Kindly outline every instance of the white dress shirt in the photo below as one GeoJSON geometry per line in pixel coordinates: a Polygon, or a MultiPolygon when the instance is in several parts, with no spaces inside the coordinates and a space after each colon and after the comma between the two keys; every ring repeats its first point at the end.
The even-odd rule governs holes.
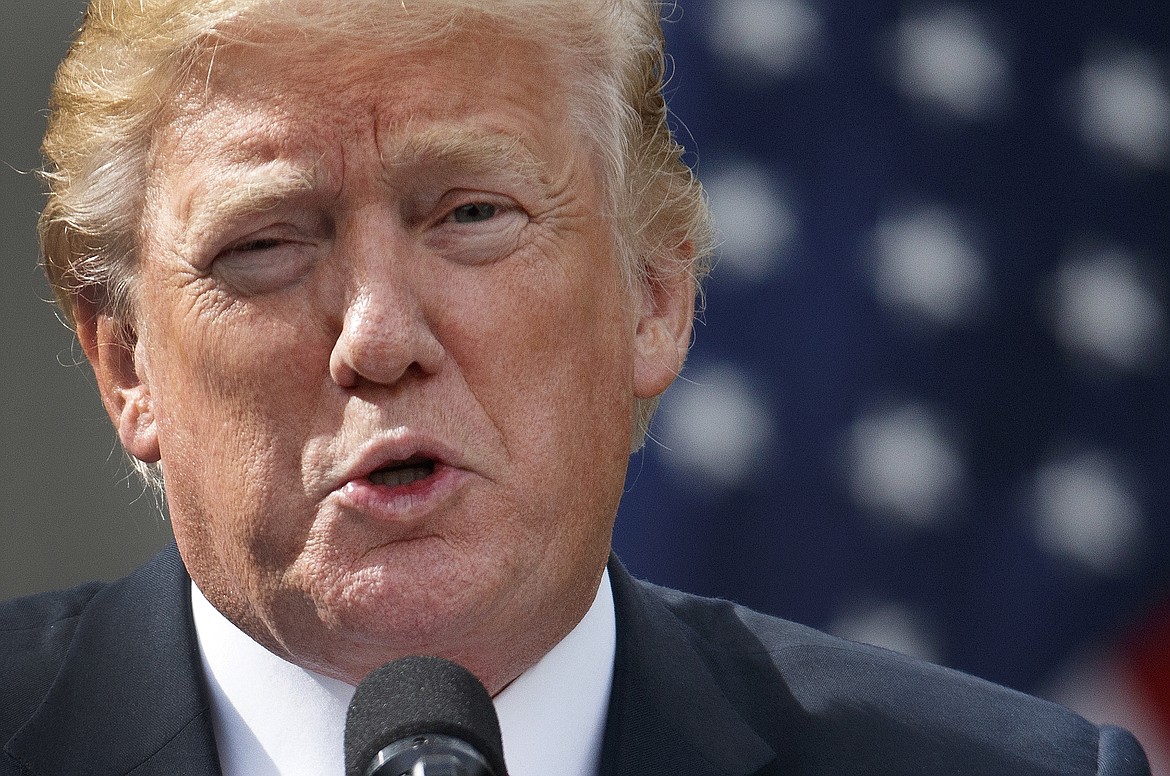
{"type": "MultiPolygon", "coordinates": [[[[295,666],[264,649],[218,612],[192,583],[191,589],[195,626],[211,702],[214,729],[223,776],[344,776],[343,743],[346,711],[354,690],[350,685],[295,666]]],[[[616,628],[610,579],[606,570],[592,606],[577,626],[554,648],[495,697],[509,776],[596,776],[613,672],[616,628]]]]}

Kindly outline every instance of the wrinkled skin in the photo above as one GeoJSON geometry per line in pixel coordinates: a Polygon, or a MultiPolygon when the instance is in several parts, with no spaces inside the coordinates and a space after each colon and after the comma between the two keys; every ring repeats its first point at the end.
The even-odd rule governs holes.
{"type": "Polygon", "coordinates": [[[571,129],[556,74],[537,46],[487,38],[385,55],[273,54],[261,48],[219,52],[207,89],[198,78],[171,121],[158,131],[141,236],[142,258],[130,330],[79,300],[80,336],[123,444],[136,458],[162,462],[176,539],[193,579],[216,606],[257,641],[294,663],[354,683],[376,666],[403,654],[434,653],[466,664],[495,693],[561,639],[589,607],[606,559],[629,450],[633,399],[660,394],[681,366],[692,314],[693,287],[684,276],[632,292],[624,287],[590,149],[571,129]],[[417,483],[377,484],[368,474],[411,457],[422,463],[417,483]]]}

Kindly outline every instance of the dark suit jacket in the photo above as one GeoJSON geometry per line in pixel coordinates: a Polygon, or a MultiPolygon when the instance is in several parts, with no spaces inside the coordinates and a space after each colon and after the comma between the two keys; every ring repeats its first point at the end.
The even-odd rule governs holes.
{"type": "MultiPolygon", "coordinates": [[[[701,599],[634,581],[615,559],[611,566],[618,634],[615,674],[601,766],[603,776],[780,776],[914,774],[925,776],[1148,775],[1141,748],[1126,731],[1097,727],[1059,707],[981,681],[880,650],[843,641],[726,603],[701,599]]],[[[0,605],[0,776],[219,775],[210,715],[191,618],[187,575],[173,545],[131,576],[111,584],[89,584],[61,593],[43,594],[0,605]]]]}

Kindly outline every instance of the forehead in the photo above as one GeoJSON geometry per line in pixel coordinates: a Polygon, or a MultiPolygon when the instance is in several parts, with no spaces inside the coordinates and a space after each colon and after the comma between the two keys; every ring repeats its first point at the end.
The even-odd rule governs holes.
{"type": "Polygon", "coordinates": [[[309,157],[329,168],[339,146],[366,142],[387,162],[415,157],[446,147],[447,155],[457,155],[471,136],[482,135],[480,156],[489,156],[512,140],[531,156],[556,156],[572,147],[564,70],[555,53],[535,42],[482,31],[458,33],[440,43],[404,49],[353,49],[322,43],[300,46],[271,42],[238,44],[208,52],[180,90],[176,111],[156,137],[155,166],[198,163],[212,157],[226,162],[253,160],[263,157],[309,157]]]}

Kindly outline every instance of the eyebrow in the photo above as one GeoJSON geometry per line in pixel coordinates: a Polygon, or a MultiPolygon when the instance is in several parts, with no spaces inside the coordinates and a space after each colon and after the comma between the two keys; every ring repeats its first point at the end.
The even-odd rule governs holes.
{"type": "Polygon", "coordinates": [[[516,136],[473,128],[440,124],[417,131],[396,131],[387,139],[379,139],[379,150],[385,172],[383,178],[389,178],[402,168],[437,164],[476,174],[499,174],[526,179],[543,179],[547,177],[548,165],[535,154],[516,136]]]}
{"type": "MultiPolygon", "coordinates": [[[[517,137],[508,134],[460,126],[436,125],[417,131],[401,130],[391,133],[389,139],[379,139],[379,149],[383,170],[381,177],[386,185],[400,184],[399,176],[413,168],[440,166],[480,175],[499,175],[522,180],[547,180],[548,164],[540,159],[517,137]]],[[[301,159],[276,159],[257,164],[246,164],[232,168],[231,174],[194,193],[184,204],[182,244],[187,246],[216,226],[270,210],[287,203],[290,198],[321,190],[326,173],[319,163],[307,164],[301,159]]]]}
{"type": "Polygon", "coordinates": [[[185,201],[183,223],[184,244],[218,224],[228,223],[240,218],[270,210],[288,201],[290,197],[308,193],[318,188],[320,175],[317,164],[307,167],[290,160],[274,160],[257,165],[233,168],[233,174],[210,182],[210,186],[203,187],[185,201]]]}

